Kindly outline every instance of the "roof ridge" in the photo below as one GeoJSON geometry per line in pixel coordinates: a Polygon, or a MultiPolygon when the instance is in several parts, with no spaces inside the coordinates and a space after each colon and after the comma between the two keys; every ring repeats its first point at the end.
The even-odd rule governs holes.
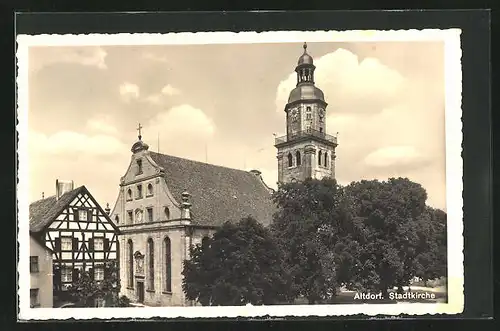
{"type": "Polygon", "coordinates": [[[200,164],[205,165],[221,168],[237,171],[245,173],[251,174],[251,172],[246,170],[236,169],[238,168],[232,168],[227,166],[219,165],[214,164],[190,159],[172,155],[168,154],[159,153],[151,151],[149,151],[149,153],[154,154],[175,158],[188,161],[191,162],[200,164]]]}
{"type": "MultiPolygon", "coordinates": [[[[43,201],[47,200],[48,199],[55,198],[56,196],[56,194],[49,196],[42,199],[39,199],[34,201],[30,203],[30,205],[43,201]]],[[[65,192],[63,195],[77,190],[82,188],[85,185],[80,185],[82,186],[77,187],[72,190],[65,192]]]]}

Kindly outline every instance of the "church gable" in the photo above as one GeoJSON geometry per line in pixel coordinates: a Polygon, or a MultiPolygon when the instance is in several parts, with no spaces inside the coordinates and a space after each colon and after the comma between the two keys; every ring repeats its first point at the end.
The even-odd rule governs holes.
{"type": "Polygon", "coordinates": [[[137,181],[141,181],[155,176],[158,172],[157,167],[148,156],[148,153],[140,152],[131,156],[131,161],[125,174],[120,181],[123,183],[128,183],[137,181]]]}

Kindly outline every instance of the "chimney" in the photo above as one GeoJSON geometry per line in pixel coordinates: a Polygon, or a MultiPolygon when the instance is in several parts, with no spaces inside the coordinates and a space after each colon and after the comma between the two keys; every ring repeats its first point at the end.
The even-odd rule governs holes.
{"type": "Polygon", "coordinates": [[[109,207],[109,203],[106,204],[105,212],[109,215],[110,215],[111,209],[109,207]]]}
{"type": "Polygon", "coordinates": [[[72,181],[70,181],[56,180],[56,199],[58,199],[64,194],[74,189],[74,182],[72,181]]]}

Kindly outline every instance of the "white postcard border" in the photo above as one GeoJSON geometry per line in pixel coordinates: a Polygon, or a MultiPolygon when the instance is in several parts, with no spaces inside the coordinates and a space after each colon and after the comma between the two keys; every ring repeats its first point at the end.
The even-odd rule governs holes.
{"type": "Polygon", "coordinates": [[[19,139],[18,146],[19,167],[18,172],[18,235],[19,251],[18,276],[19,320],[82,319],[140,319],[156,317],[171,318],[265,317],[307,316],[378,315],[396,316],[401,314],[416,315],[454,314],[461,313],[464,305],[463,248],[463,208],[462,192],[463,188],[462,133],[461,84],[462,80],[461,65],[460,29],[439,30],[435,29],[426,30],[356,31],[293,31],[251,32],[211,32],[156,34],[125,34],[39,35],[21,35],[17,37],[18,47],[17,57],[18,61],[18,123],[17,127],[19,139]],[[446,184],[448,223],[448,303],[425,304],[419,303],[385,304],[305,305],[262,306],[182,307],[112,308],[29,308],[29,235],[28,130],[28,48],[34,46],[82,46],[190,44],[269,43],[301,43],[305,41],[312,42],[434,41],[443,41],[445,45],[445,70],[446,166],[446,184]]]}

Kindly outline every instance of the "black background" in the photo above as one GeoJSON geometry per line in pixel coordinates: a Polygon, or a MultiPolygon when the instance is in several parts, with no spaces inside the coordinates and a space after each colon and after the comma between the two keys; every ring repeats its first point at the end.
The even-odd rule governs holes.
{"type": "MultiPolygon", "coordinates": [[[[478,318],[489,319],[493,314],[493,214],[492,143],[490,68],[490,13],[486,11],[451,10],[447,11],[347,11],[265,12],[143,13],[24,13],[16,15],[8,8],[7,20],[1,20],[2,52],[6,59],[1,62],[3,66],[0,76],[4,82],[2,92],[4,127],[0,132],[5,150],[3,164],[6,168],[1,184],[4,215],[1,221],[6,228],[3,232],[3,262],[12,257],[8,273],[5,268],[2,276],[1,293],[3,306],[1,330],[34,328],[38,330],[97,328],[137,328],[136,323],[112,323],[89,325],[85,322],[20,323],[14,326],[17,315],[16,255],[15,251],[16,243],[16,208],[10,213],[4,212],[16,204],[15,192],[16,178],[10,175],[16,171],[16,161],[6,162],[7,156],[15,156],[15,43],[14,34],[64,34],[153,32],[158,33],[189,31],[259,31],[282,30],[349,30],[375,29],[379,30],[441,28],[462,28],[463,125],[464,193],[464,226],[465,312],[461,315],[411,317],[413,321],[387,321],[388,317],[383,317],[367,322],[345,320],[363,317],[332,317],[333,322],[326,319],[288,322],[277,320],[260,320],[256,322],[231,322],[220,320],[210,323],[199,321],[161,323],[161,320],[147,322],[146,327],[161,328],[170,327],[200,329],[256,328],[267,327],[277,328],[304,327],[323,329],[335,327],[343,329],[381,330],[404,329],[412,330],[421,328],[439,330],[452,324],[468,330],[477,324],[483,329],[495,329],[490,321],[477,322],[478,318]],[[455,322],[437,320],[443,318],[455,318],[455,322]]],[[[89,9],[88,3],[62,3],[57,5],[40,1],[35,4],[17,6],[18,10],[64,11],[89,9]]],[[[117,9],[104,1],[91,10],[117,9]]],[[[134,10],[133,6],[124,2],[120,10],[134,10]]]]}

